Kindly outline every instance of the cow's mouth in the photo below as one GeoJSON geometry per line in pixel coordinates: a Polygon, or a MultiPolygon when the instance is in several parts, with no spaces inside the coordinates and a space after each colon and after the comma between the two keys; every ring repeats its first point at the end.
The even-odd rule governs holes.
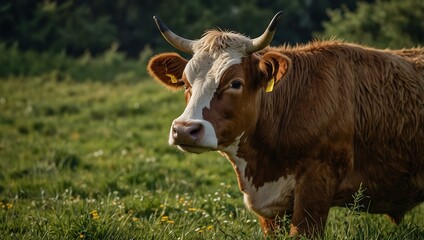
{"type": "Polygon", "coordinates": [[[216,149],[214,149],[209,147],[194,145],[179,144],[181,145],[177,145],[179,149],[185,152],[195,153],[198,154],[203,153],[208,151],[212,151],[216,149]]]}

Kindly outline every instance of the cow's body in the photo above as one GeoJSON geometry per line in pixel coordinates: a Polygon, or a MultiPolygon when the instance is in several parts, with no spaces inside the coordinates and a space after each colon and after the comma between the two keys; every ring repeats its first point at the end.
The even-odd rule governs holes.
{"type": "Polygon", "coordinates": [[[262,52],[277,51],[291,59],[293,68],[276,88],[273,94],[262,92],[258,109],[260,117],[253,131],[243,135],[227,156],[233,162],[239,176],[240,187],[244,193],[247,206],[260,215],[272,219],[279,213],[286,211],[292,212],[295,203],[293,191],[302,181],[306,181],[299,191],[305,191],[306,197],[316,205],[324,198],[323,190],[334,191],[323,205],[344,206],[353,200],[352,196],[362,183],[371,202],[367,211],[375,213],[387,213],[398,223],[406,212],[424,200],[424,51],[418,48],[413,55],[416,59],[412,61],[397,52],[389,51],[380,51],[337,42],[317,42],[304,47],[267,49],[262,52]],[[332,176],[331,179],[325,179],[324,187],[317,187],[316,180],[332,176]],[[308,181],[308,171],[312,171],[314,180],[308,181]]]}
{"type": "Polygon", "coordinates": [[[268,48],[247,54],[243,52],[244,41],[249,41],[246,37],[232,33],[211,31],[192,45],[194,56],[189,62],[174,54],[162,54],[153,58],[149,65],[149,72],[158,80],[171,88],[186,85],[187,107],[183,114],[173,122],[170,134],[170,144],[177,145],[184,150],[198,153],[210,150],[217,150],[224,154],[233,164],[246,205],[260,217],[262,227],[265,232],[272,231],[276,226],[275,218],[288,213],[292,215],[292,231],[311,234],[321,234],[330,206],[343,206],[353,201],[352,196],[362,184],[369,201],[365,202],[368,212],[389,214],[395,222],[399,222],[405,213],[424,200],[424,49],[401,50],[397,51],[379,50],[338,42],[316,42],[300,47],[268,48]],[[170,82],[170,77],[179,78],[178,82],[170,82]],[[269,85],[275,81],[275,88],[269,85]]]}

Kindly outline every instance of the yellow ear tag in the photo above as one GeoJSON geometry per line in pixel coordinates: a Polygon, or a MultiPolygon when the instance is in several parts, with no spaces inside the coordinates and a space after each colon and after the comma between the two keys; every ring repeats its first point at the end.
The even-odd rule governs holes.
{"type": "Polygon", "coordinates": [[[171,82],[175,84],[176,83],[178,83],[178,81],[175,75],[166,73],[166,77],[167,76],[171,78],[171,82]]]}
{"type": "Polygon", "coordinates": [[[266,92],[270,92],[273,91],[275,81],[273,77],[268,83],[266,88],[266,92]]]}

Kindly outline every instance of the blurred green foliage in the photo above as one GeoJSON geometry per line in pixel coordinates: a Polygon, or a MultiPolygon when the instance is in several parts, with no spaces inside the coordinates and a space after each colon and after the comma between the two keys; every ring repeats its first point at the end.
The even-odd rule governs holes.
{"type": "Polygon", "coordinates": [[[39,53],[33,50],[23,51],[19,49],[17,43],[8,48],[5,43],[0,43],[0,78],[4,79],[11,76],[35,76],[48,75],[60,81],[70,79],[80,81],[90,80],[108,82],[112,81],[131,82],[135,82],[146,76],[146,65],[149,58],[152,54],[152,51],[148,46],[141,52],[138,58],[128,58],[125,53],[119,52],[117,44],[112,44],[112,46],[96,56],[87,51],[82,55],[78,57],[72,57],[66,54],[64,50],[58,52],[48,51],[39,53]]]}
{"type": "Polygon", "coordinates": [[[0,16],[1,39],[8,44],[12,44],[18,42],[20,47],[25,50],[32,49],[40,51],[50,50],[51,51],[60,51],[64,50],[70,54],[80,54],[87,49],[95,53],[103,51],[110,46],[111,42],[115,40],[117,32],[116,28],[108,15],[99,15],[94,12],[95,2],[101,1],[94,1],[86,4],[82,1],[48,1],[5,0],[0,3],[0,16]]]}
{"type": "Polygon", "coordinates": [[[336,36],[346,40],[369,45],[381,48],[404,48],[415,47],[420,44],[424,44],[424,1],[420,0],[404,0],[400,1],[396,0],[378,0],[374,3],[359,2],[356,10],[352,11],[345,7],[338,9],[329,11],[330,20],[323,23],[324,29],[322,36],[325,38],[336,36]]]}
{"type": "Polygon", "coordinates": [[[54,72],[61,78],[72,78],[78,80],[93,79],[107,81],[118,79],[135,80],[146,75],[145,66],[150,56],[156,52],[177,50],[165,42],[151,18],[155,14],[161,17],[172,30],[183,37],[194,39],[200,38],[205,30],[215,28],[240,32],[252,37],[260,35],[276,12],[282,10],[284,13],[273,41],[272,45],[304,43],[314,38],[328,39],[334,36],[346,40],[383,48],[401,48],[422,45],[424,41],[424,2],[420,0],[369,0],[357,2],[353,0],[342,1],[320,0],[236,0],[232,1],[220,0],[191,1],[171,0],[94,0],[90,1],[78,0],[2,0],[0,6],[0,77],[15,76],[34,76],[54,72]]]}
{"type": "MultiPolygon", "coordinates": [[[[94,55],[100,54],[111,46],[114,42],[119,44],[119,50],[124,52],[131,57],[137,57],[140,52],[147,44],[154,48],[172,49],[165,44],[154,23],[152,16],[157,14],[177,33],[188,38],[199,38],[205,30],[218,27],[222,29],[228,29],[244,33],[253,37],[261,34],[274,14],[281,10],[285,13],[274,40],[276,44],[287,42],[293,43],[310,41],[312,32],[322,30],[321,22],[329,19],[325,10],[338,8],[342,5],[338,1],[324,0],[317,1],[307,0],[238,0],[231,1],[223,0],[192,1],[172,0],[94,0],[90,1],[78,0],[2,0],[0,4],[0,40],[8,46],[18,43],[19,49],[23,50],[50,51],[58,52],[63,51],[70,56],[79,56],[87,51],[94,55]]],[[[349,0],[343,3],[350,9],[355,9],[355,1],[349,0]]]]}

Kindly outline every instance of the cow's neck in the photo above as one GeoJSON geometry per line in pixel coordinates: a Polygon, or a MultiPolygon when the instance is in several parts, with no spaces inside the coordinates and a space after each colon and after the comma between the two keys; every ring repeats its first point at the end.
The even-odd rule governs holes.
{"type": "MultiPolygon", "coordinates": [[[[257,188],[262,186],[267,183],[278,181],[281,177],[285,178],[294,172],[294,159],[288,148],[284,148],[283,137],[285,133],[281,119],[283,117],[281,112],[284,112],[284,104],[277,106],[273,97],[280,96],[280,94],[271,95],[268,93],[261,93],[258,99],[258,112],[257,121],[250,130],[245,131],[224,153],[232,163],[238,177],[240,188],[243,189],[243,181],[246,182],[250,181],[257,188]]],[[[275,91],[283,91],[280,89],[275,89],[275,91]]]]}
{"type": "Polygon", "coordinates": [[[280,158],[281,151],[278,150],[276,145],[269,145],[265,142],[261,142],[257,134],[260,132],[252,131],[247,131],[238,137],[234,143],[225,149],[224,154],[231,162],[236,173],[240,190],[243,192],[245,205],[251,210],[260,215],[271,219],[276,216],[284,214],[288,209],[292,209],[293,199],[293,190],[295,186],[295,176],[293,172],[288,171],[288,166],[284,160],[280,158]]]}

